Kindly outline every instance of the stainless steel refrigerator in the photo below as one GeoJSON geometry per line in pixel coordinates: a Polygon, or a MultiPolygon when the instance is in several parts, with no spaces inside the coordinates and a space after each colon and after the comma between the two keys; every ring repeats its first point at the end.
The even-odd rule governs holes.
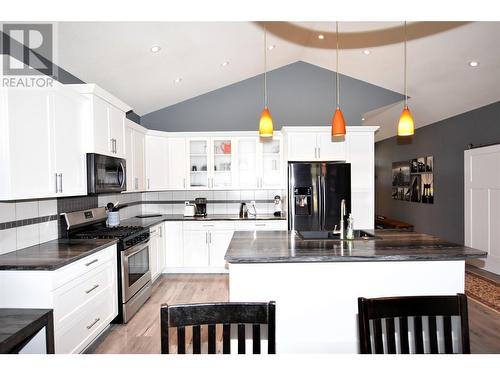
{"type": "MultiPolygon", "coordinates": [[[[351,167],[349,163],[322,162],[313,163],[307,162],[290,162],[288,166],[289,202],[288,213],[290,230],[312,231],[325,231],[333,230],[335,226],[340,227],[340,210],[342,198],[346,200],[346,210],[348,214],[351,210],[351,167]]],[[[344,216],[343,220],[348,219],[344,216]]]]}

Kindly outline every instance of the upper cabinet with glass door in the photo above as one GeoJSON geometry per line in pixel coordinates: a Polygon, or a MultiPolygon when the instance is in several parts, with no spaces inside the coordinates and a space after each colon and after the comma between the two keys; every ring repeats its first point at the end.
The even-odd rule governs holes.
{"type": "Polygon", "coordinates": [[[191,139],[188,141],[189,163],[189,188],[209,188],[209,144],[208,140],[191,139]]]}
{"type": "Polygon", "coordinates": [[[281,152],[281,138],[275,138],[268,141],[262,141],[261,143],[260,176],[259,188],[270,188],[281,187],[282,181],[282,172],[283,170],[281,152]]]}
{"type": "Polygon", "coordinates": [[[232,139],[212,139],[212,148],[213,152],[212,157],[212,175],[209,181],[209,187],[214,188],[230,188],[234,186],[233,179],[233,164],[232,139]]]}
{"type": "Polygon", "coordinates": [[[238,162],[237,175],[237,186],[240,188],[257,188],[260,181],[260,176],[257,169],[257,158],[259,146],[259,141],[258,137],[246,137],[236,139],[237,147],[237,158],[238,162]]]}

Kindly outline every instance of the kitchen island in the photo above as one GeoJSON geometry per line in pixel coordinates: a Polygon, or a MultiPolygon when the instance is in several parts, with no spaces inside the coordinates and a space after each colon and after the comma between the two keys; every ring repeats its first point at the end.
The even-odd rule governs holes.
{"type": "Polygon", "coordinates": [[[346,240],[305,240],[292,231],[248,232],[235,232],[225,257],[229,265],[229,277],[230,301],[276,301],[276,340],[278,353],[358,353],[357,297],[380,297],[387,296],[456,294],[464,292],[465,259],[486,257],[485,252],[445,241],[433,236],[406,231],[376,230],[367,232],[375,236],[368,239],[346,240]]]}

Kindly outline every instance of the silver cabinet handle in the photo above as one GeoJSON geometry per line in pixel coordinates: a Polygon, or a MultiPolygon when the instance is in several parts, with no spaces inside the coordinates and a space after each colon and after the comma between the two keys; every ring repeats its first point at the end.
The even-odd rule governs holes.
{"type": "Polygon", "coordinates": [[[267,225],[265,224],[255,224],[256,227],[264,227],[267,225]]]}
{"type": "Polygon", "coordinates": [[[206,242],[208,245],[208,232],[204,233],[206,234],[206,242]]]}
{"type": "Polygon", "coordinates": [[[209,236],[209,242],[211,245],[211,232],[208,232],[209,236]]]}
{"type": "Polygon", "coordinates": [[[63,193],[63,174],[61,173],[59,174],[60,178],[60,192],[63,193]]]}
{"type": "Polygon", "coordinates": [[[114,151],[113,138],[111,138],[110,141],[110,152],[113,153],[114,153],[114,151]]]}
{"type": "Polygon", "coordinates": [[[86,267],[87,265],[87,267],[93,264],[94,263],[98,262],[98,259],[95,259],[91,261],[90,262],[85,264],[86,267]]]}
{"type": "Polygon", "coordinates": [[[117,142],[115,138],[114,140],[114,152],[116,155],[117,151],[117,142]]]}
{"type": "Polygon", "coordinates": [[[212,227],[215,225],[211,224],[204,224],[203,227],[212,227]]]}
{"type": "Polygon", "coordinates": [[[147,181],[147,188],[150,189],[150,178],[148,178],[147,181]]]}
{"type": "Polygon", "coordinates": [[[183,178],[183,187],[186,188],[186,178],[183,178]]]}
{"type": "Polygon", "coordinates": [[[318,158],[321,158],[321,148],[318,148],[318,158]]]}
{"type": "Polygon", "coordinates": [[[314,158],[317,158],[317,147],[315,147],[315,150],[314,153],[315,151],[314,158]]]}
{"type": "Polygon", "coordinates": [[[56,174],[55,172],[55,192],[58,193],[59,191],[58,176],[57,172],[56,174]]]}
{"type": "Polygon", "coordinates": [[[85,291],[86,294],[92,293],[91,292],[99,287],[99,284],[97,284],[95,285],[91,288],[90,289],[85,291]]]}
{"type": "Polygon", "coordinates": [[[96,318],[91,324],[86,327],[89,330],[98,322],[100,321],[100,318],[96,318]]]}

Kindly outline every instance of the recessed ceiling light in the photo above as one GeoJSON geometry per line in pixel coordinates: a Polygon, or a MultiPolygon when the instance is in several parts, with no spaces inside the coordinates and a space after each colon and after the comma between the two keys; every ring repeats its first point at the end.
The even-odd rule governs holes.
{"type": "Polygon", "coordinates": [[[225,67],[229,65],[229,61],[225,61],[220,64],[222,65],[220,66],[225,67]]]}
{"type": "Polygon", "coordinates": [[[364,117],[360,120],[365,121],[365,118],[364,117]]]}
{"type": "Polygon", "coordinates": [[[182,79],[180,76],[178,79],[177,77],[174,81],[175,84],[179,84],[182,80],[182,79]]]}
{"type": "Polygon", "coordinates": [[[151,52],[156,53],[160,51],[161,49],[161,47],[157,45],[155,45],[150,48],[151,52]]]}
{"type": "Polygon", "coordinates": [[[319,34],[318,37],[318,39],[323,40],[325,38],[323,34],[319,34]]]}
{"type": "Polygon", "coordinates": [[[372,52],[370,50],[366,49],[364,50],[363,51],[363,52],[364,55],[368,55],[372,52]]]}
{"type": "Polygon", "coordinates": [[[475,61],[471,61],[467,64],[471,67],[475,67],[479,66],[479,62],[475,61]]]}
{"type": "Polygon", "coordinates": [[[268,50],[272,50],[277,47],[274,45],[269,45],[268,48],[268,50]]]}

